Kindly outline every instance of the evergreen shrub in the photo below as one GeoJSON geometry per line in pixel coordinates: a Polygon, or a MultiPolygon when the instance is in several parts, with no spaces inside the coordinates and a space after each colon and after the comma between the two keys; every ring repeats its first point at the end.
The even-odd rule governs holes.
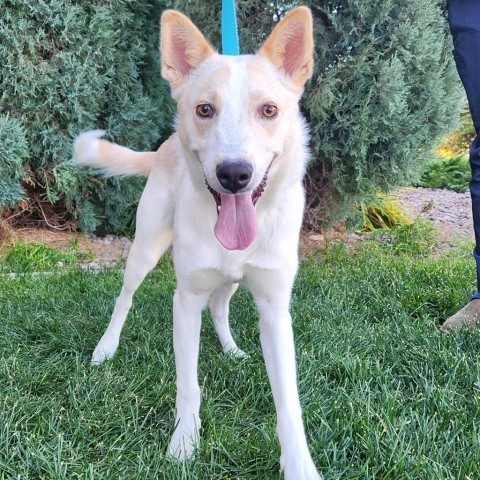
{"type": "Polygon", "coordinates": [[[314,188],[310,191],[309,204],[313,209],[307,218],[314,226],[329,217],[324,212],[330,212],[334,204],[343,215],[360,199],[371,192],[388,192],[398,186],[411,184],[418,179],[440,137],[451,131],[458,123],[462,94],[451,51],[452,45],[441,2],[422,0],[411,2],[399,2],[392,0],[347,0],[338,2],[309,0],[315,18],[316,64],[314,77],[304,96],[304,107],[311,127],[313,155],[310,172],[314,180],[314,188]],[[324,197],[332,200],[329,208],[325,208],[324,197]]]}
{"type": "Polygon", "coordinates": [[[24,163],[28,156],[28,148],[25,131],[20,121],[8,115],[0,115],[0,208],[12,206],[18,201],[23,198],[24,194],[21,184],[25,177],[24,163]]]}
{"type": "Polygon", "coordinates": [[[459,193],[463,193],[467,191],[471,177],[471,170],[468,158],[464,156],[455,156],[449,159],[444,159],[440,158],[432,161],[428,164],[419,181],[418,186],[430,188],[444,188],[455,191],[459,193]]]}
{"type": "MultiPolygon", "coordinates": [[[[25,185],[27,198],[41,198],[74,215],[84,228],[111,231],[121,230],[138,199],[142,180],[102,180],[73,169],[69,163],[73,138],[82,130],[99,127],[108,130],[110,139],[137,149],[153,149],[169,133],[174,110],[167,84],[160,79],[158,48],[158,20],[163,7],[176,8],[189,16],[220,51],[220,2],[168,0],[118,0],[104,1],[43,0],[28,2],[17,0],[0,0],[2,15],[0,19],[0,114],[22,123],[27,141],[29,182],[25,185]]],[[[307,180],[308,200],[307,225],[317,226],[336,217],[351,214],[364,196],[373,192],[387,192],[394,187],[415,181],[439,136],[452,130],[458,116],[461,89],[452,60],[451,41],[439,1],[397,2],[393,0],[305,0],[313,12],[316,47],[314,76],[307,86],[302,105],[311,129],[312,159],[307,180]]],[[[241,53],[251,53],[263,42],[277,20],[298,2],[282,0],[245,0],[237,3],[241,53]]]]}
{"type": "MultiPolygon", "coordinates": [[[[158,1],[113,0],[106,2],[99,0],[42,0],[31,2],[20,0],[0,0],[1,7],[0,26],[0,116],[8,115],[9,122],[22,122],[28,147],[29,182],[25,186],[27,199],[32,203],[38,198],[56,205],[57,210],[68,213],[87,229],[119,230],[123,225],[126,214],[140,196],[142,180],[121,181],[92,179],[69,164],[73,140],[80,131],[95,128],[106,128],[110,139],[137,149],[153,149],[171,129],[172,109],[168,88],[160,78],[158,55],[158,19],[164,4],[158,1]]],[[[0,135],[0,164],[8,163],[4,141],[5,133],[0,135]]],[[[19,197],[20,186],[18,182],[13,188],[10,202],[19,197]]],[[[0,192],[9,188],[3,176],[0,180],[0,192]]],[[[13,178],[20,180],[17,172],[13,178]]],[[[29,211],[36,211],[30,204],[29,211]]]]}

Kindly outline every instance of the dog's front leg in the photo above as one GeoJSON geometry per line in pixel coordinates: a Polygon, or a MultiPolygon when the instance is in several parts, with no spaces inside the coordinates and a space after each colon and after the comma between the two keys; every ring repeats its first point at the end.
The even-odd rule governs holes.
{"type": "Polygon", "coordinates": [[[255,299],[260,315],[260,339],[277,412],[277,431],[281,447],[281,467],[284,472],[286,480],[320,480],[321,478],[312,460],[307,444],[303,423],[296,378],[296,366],[292,323],[289,308],[291,285],[285,284],[284,272],[278,275],[263,272],[259,277],[249,281],[249,287],[255,299]]]}
{"type": "Polygon", "coordinates": [[[98,343],[92,355],[92,365],[100,365],[104,360],[112,358],[118,347],[121,332],[132,304],[133,295],[146,276],[155,266],[160,258],[171,244],[173,233],[173,212],[172,201],[167,188],[163,189],[163,180],[157,179],[161,173],[152,172],[142,195],[137,213],[137,221],[135,239],[128,256],[125,270],[123,287],[116,301],[114,310],[109,324],[104,334],[98,343]]]}
{"type": "Polygon", "coordinates": [[[201,321],[201,313],[208,300],[208,295],[203,294],[199,295],[187,292],[179,287],[174,296],[173,310],[174,326],[173,337],[177,377],[176,384],[177,388],[176,403],[176,427],[168,448],[168,453],[181,460],[191,457],[200,439],[199,432],[201,424],[199,414],[201,395],[197,377],[197,370],[201,321]]]}

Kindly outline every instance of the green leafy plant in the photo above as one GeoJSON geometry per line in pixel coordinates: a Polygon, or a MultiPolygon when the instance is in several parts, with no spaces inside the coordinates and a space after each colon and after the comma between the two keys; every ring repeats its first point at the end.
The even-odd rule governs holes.
{"type": "Polygon", "coordinates": [[[308,204],[319,212],[319,222],[323,219],[325,211],[331,216],[357,206],[359,201],[373,192],[388,192],[398,186],[410,184],[418,178],[439,136],[444,135],[458,124],[458,114],[462,105],[460,87],[451,52],[451,43],[440,3],[427,0],[416,2],[401,2],[377,0],[351,0],[336,2],[315,0],[307,2],[314,12],[316,53],[314,77],[303,98],[303,105],[311,127],[313,152],[310,173],[315,180],[308,196],[308,204]]]}
{"type": "Polygon", "coordinates": [[[468,156],[470,146],[476,134],[468,105],[465,105],[460,117],[460,127],[456,130],[444,138],[440,144],[435,150],[435,153],[445,159],[448,159],[457,156],[468,156]]]}
{"type": "Polygon", "coordinates": [[[468,158],[461,156],[455,156],[449,159],[437,159],[428,164],[426,169],[422,175],[418,185],[423,187],[434,188],[444,188],[459,192],[463,192],[467,191],[471,175],[471,171],[468,158]]]}
{"type": "MultiPolygon", "coordinates": [[[[377,194],[368,204],[361,204],[360,209],[362,216],[362,226],[361,231],[368,232],[374,244],[394,254],[401,254],[406,253],[411,255],[424,256],[430,254],[435,247],[438,230],[431,221],[423,219],[418,216],[414,219],[409,218],[398,203],[397,196],[377,194]]],[[[422,210],[422,214],[431,208],[431,204],[427,203],[422,210]]]]}
{"type": "Polygon", "coordinates": [[[380,229],[391,229],[402,224],[409,223],[409,221],[399,204],[397,197],[390,195],[377,194],[371,198],[369,203],[361,203],[359,208],[362,216],[362,231],[372,231],[380,229]]]}
{"type": "Polygon", "coordinates": [[[0,109],[0,209],[4,207],[12,206],[25,196],[21,183],[24,179],[26,175],[24,168],[24,164],[29,155],[29,151],[26,137],[26,133],[21,121],[8,114],[2,114],[0,109]]]}
{"type": "Polygon", "coordinates": [[[431,221],[419,218],[418,217],[415,221],[396,225],[392,230],[379,230],[374,233],[373,237],[376,243],[382,248],[389,251],[394,254],[407,254],[417,256],[427,256],[431,254],[436,245],[436,238],[438,235],[438,230],[431,221]]]}
{"type": "MultiPolygon", "coordinates": [[[[47,0],[40,2],[4,1],[0,23],[0,65],[0,115],[8,115],[21,124],[29,148],[22,156],[22,164],[29,172],[25,198],[34,207],[40,202],[53,201],[60,218],[67,217],[88,230],[121,231],[137,200],[143,185],[141,180],[100,180],[69,165],[72,141],[80,131],[92,128],[106,128],[110,139],[136,149],[154,149],[171,130],[174,109],[168,86],[159,78],[158,19],[164,7],[174,7],[188,14],[220,51],[220,2],[161,0],[64,1],[47,0]]],[[[351,214],[360,200],[372,192],[381,191],[416,179],[435,139],[451,130],[457,119],[460,89],[451,54],[451,44],[439,3],[426,0],[402,3],[381,0],[311,1],[306,2],[247,0],[238,3],[238,22],[243,54],[253,52],[284,13],[298,3],[310,4],[315,22],[315,73],[305,92],[302,106],[310,127],[312,146],[308,206],[311,211],[308,222],[313,226],[337,216],[351,214]]],[[[7,202],[20,198],[22,176],[15,176],[16,191],[7,202]]]]}

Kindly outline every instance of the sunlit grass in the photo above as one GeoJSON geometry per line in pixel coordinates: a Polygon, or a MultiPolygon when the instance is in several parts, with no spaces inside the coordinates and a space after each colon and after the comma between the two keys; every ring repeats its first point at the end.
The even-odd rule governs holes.
{"type": "MultiPolygon", "coordinates": [[[[235,339],[251,357],[240,360],[222,354],[208,314],[204,320],[198,377],[202,388],[202,445],[194,461],[179,465],[165,457],[165,451],[174,426],[175,379],[172,340],[172,296],[176,281],[169,260],[165,260],[146,280],[138,292],[115,359],[97,368],[89,365],[90,356],[107,323],[122,281],[120,271],[106,271],[96,274],[68,268],[58,275],[42,276],[1,277],[0,296],[1,321],[0,344],[0,479],[279,479],[279,448],[275,433],[274,409],[258,339],[256,311],[249,294],[243,289],[233,299],[231,316],[235,339]]],[[[292,301],[300,391],[309,443],[316,463],[328,479],[480,479],[480,331],[466,331],[447,335],[439,333],[438,324],[466,301],[474,285],[474,261],[464,254],[434,259],[413,254],[414,250],[405,249],[395,252],[373,242],[356,250],[340,245],[329,247],[301,266],[292,301]]]]}

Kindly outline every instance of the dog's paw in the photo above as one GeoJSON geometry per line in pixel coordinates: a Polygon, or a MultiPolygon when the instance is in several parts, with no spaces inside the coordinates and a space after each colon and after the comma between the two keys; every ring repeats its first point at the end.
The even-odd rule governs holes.
{"type": "Polygon", "coordinates": [[[117,349],[119,344],[119,340],[114,338],[107,337],[104,335],[99,342],[96,347],[92,355],[91,365],[99,365],[105,361],[111,359],[114,355],[117,349]]]}
{"type": "Polygon", "coordinates": [[[323,480],[323,478],[317,470],[310,456],[307,458],[298,457],[293,460],[295,461],[288,461],[282,456],[280,460],[281,470],[283,470],[285,480],[323,480]]]}
{"type": "Polygon", "coordinates": [[[184,421],[180,420],[173,434],[167,450],[168,455],[182,461],[192,458],[194,451],[198,447],[200,439],[199,430],[199,426],[200,420],[194,421],[192,418],[192,421],[184,421]]]}
{"type": "Polygon", "coordinates": [[[249,355],[245,352],[236,346],[237,345],[232,346],[228,345],[229,346],[224,347],[224,353],[232,356],[233,357],[241,359],[244,358],[249,358],[249,355]]]}

